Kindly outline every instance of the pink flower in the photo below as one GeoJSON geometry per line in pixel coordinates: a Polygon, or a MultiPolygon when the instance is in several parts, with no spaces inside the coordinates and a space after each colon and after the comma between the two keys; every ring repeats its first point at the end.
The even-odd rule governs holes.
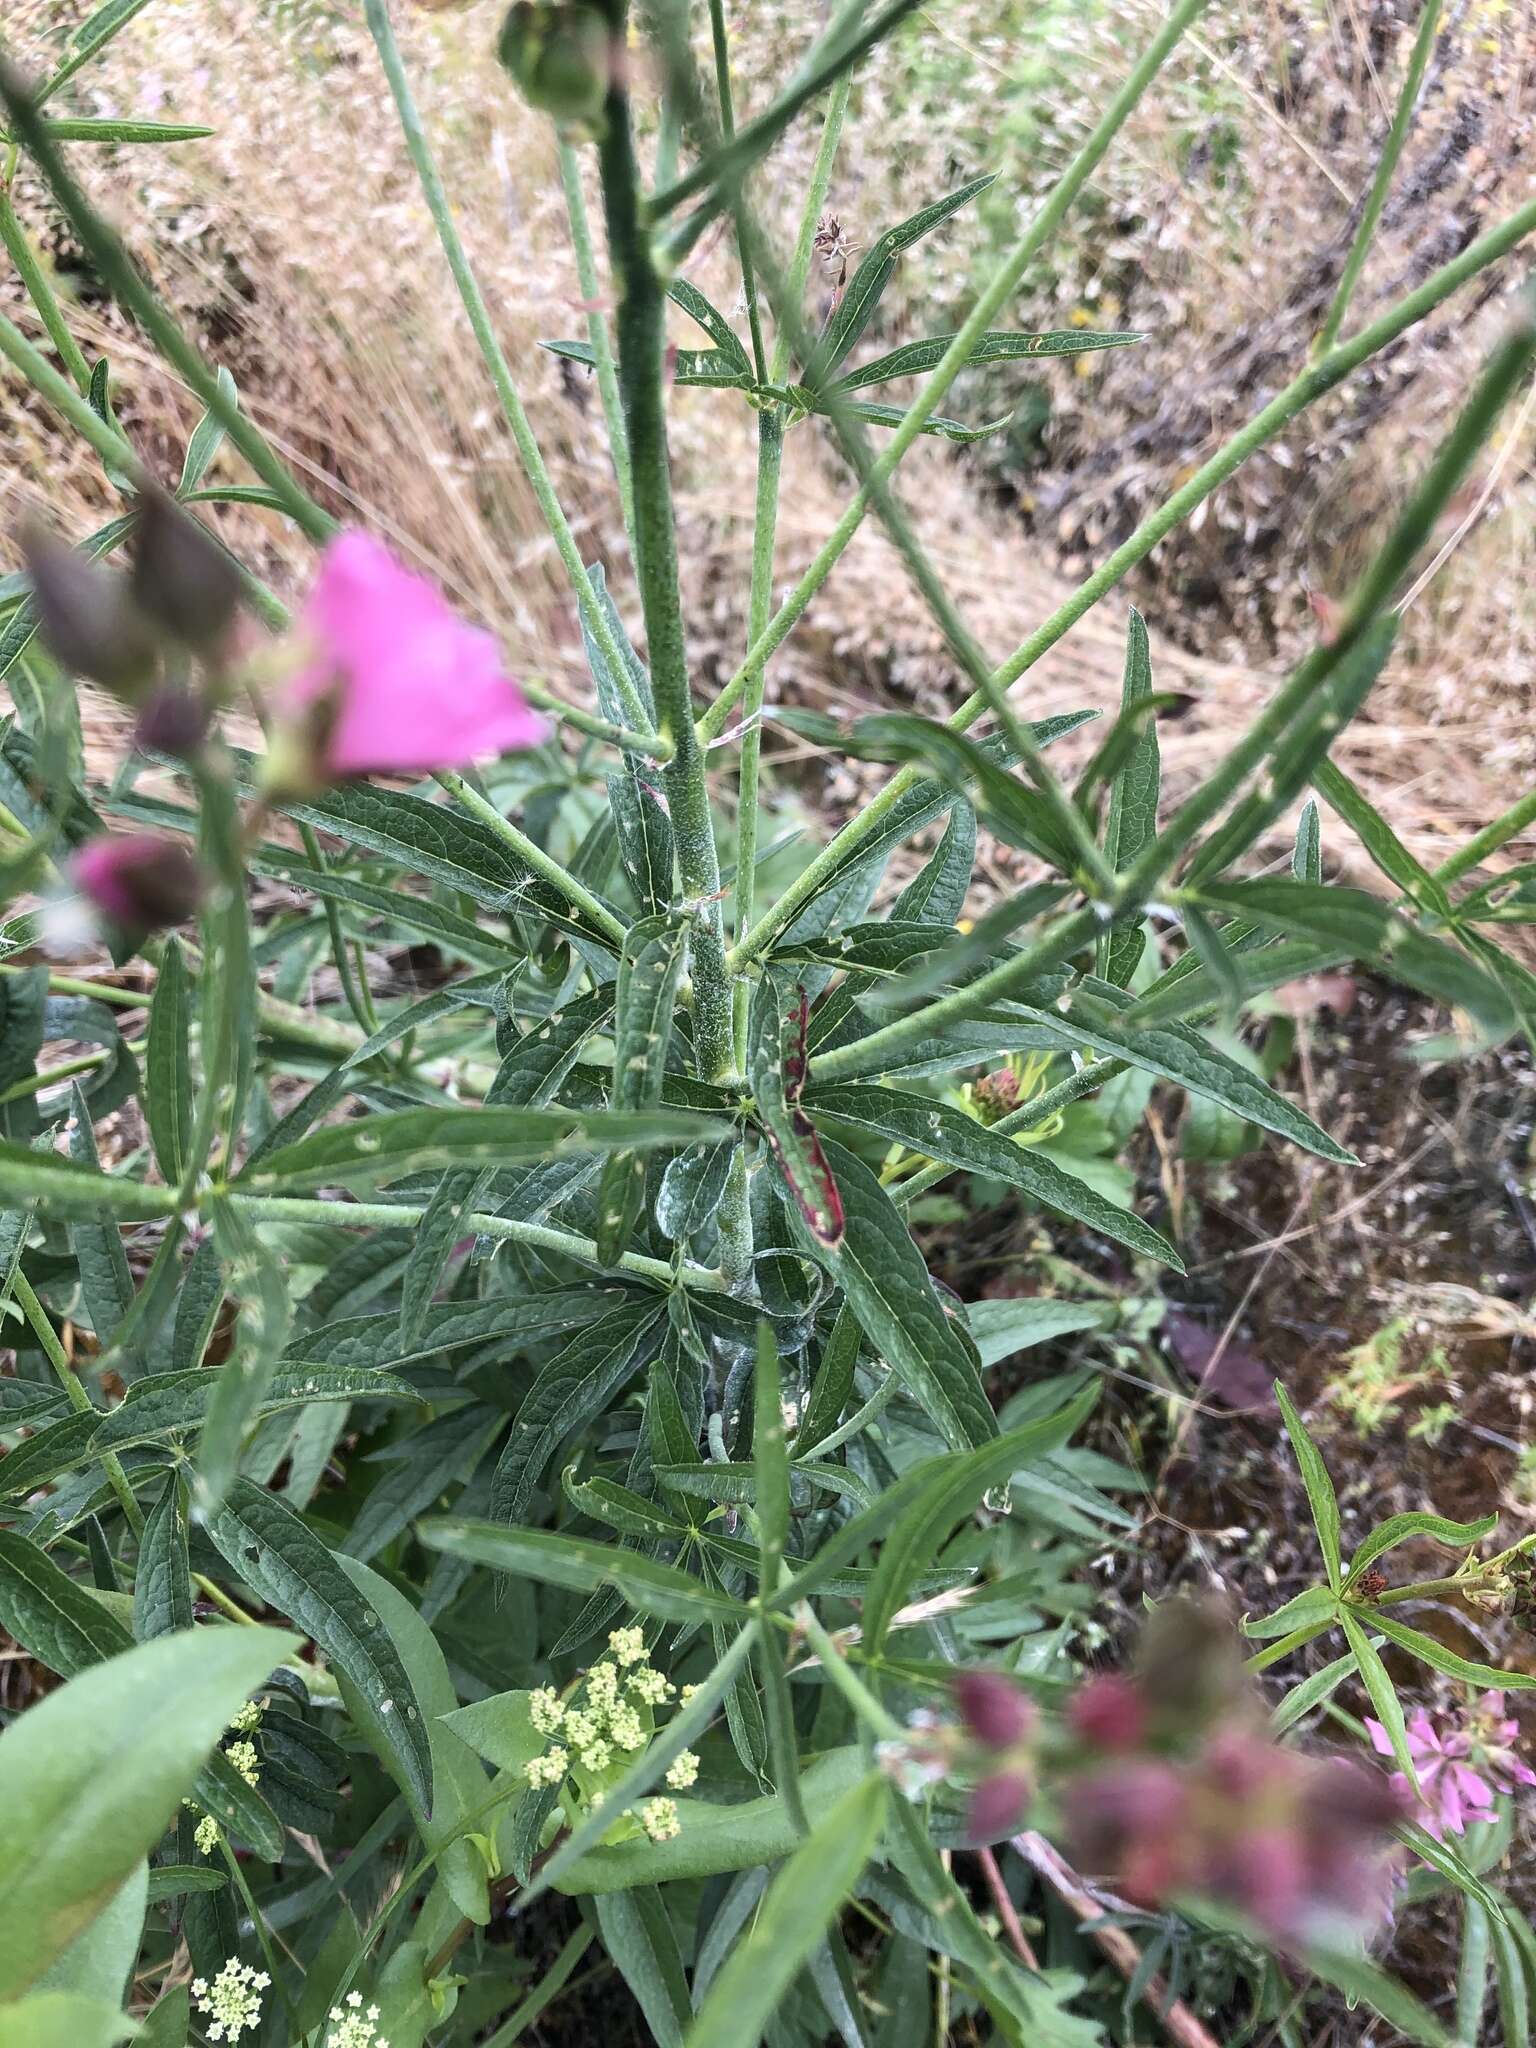
{"type": "Polygon", "coordinates": [[[963,1724],[973,1739],[992,1750],[1007,1750],[1025,1741],[1033,1729],[1036,1716],[1031,1702],[1014,1681],[998,1672],[977,1669],[961,1672],[954,1681],[954,1697],[963,1724]]]}
{"type": "Polygon", "coordinates": [[[1074,1732],[1093,1748],[1110,1751],[1127,1751],[1139,1748],[1146,1741],[1148,1717],[1144,1701],[1134,1681],[1118,1673],[1105,1672],[1086,1680],[1068,1704],[1067,1717],[1074,1732]]]}
{"type": "Polygon", "coordinates": [[[1519,1738],[1519,1722],[1504,1715],[1505,1699],[1502,1691],[1490,1690],[1483,1693],[1469,1724],[1474,1759],[1493,1782],[1495,1791],[1511,1794],[1517,1785],[1536,1785],[1536,1773],[1515,1752],[1512,1746],[1519,1738]]]}
{"type": "MultiPolygon", "coordinates": [[[[1468,1822],[1488,1820],[1493,1817],[1493,1791],[1463,1760],[1473,1751],[1472,1737],[1453,1727],[1442,1732],[1423,1709],[1416,1710],[1407,1723],[1407,1744],[1419,1780],[1420,1800],[1416,1816],[1435,1839],[1443,1841],[1445,1830],[1462,1835],[1468,1822]]],[[[1391,1739],[1380,1722],[1367,1718],[1366,1725],[1378,1754],[1392,1755],[1391,1739]]],[[[1405,1773],[1394,1773],[1393,1782],[1402,1792],[1412,1795],[1405,1773]]]]}
{"type": "Polygon", "coordinates": [[[181,843],[149,834],[98,837],[78,850],[69,867],[74,884],[104,918],[130,932],[142,933],[181,923],[191,916],[201,896],[201,881],[191,854],[181,843]]]}
{"type": "Polygon", "coordinates": [[[463,767],[481,757],[533,747],[548,730],[503,668],[494,637],[459,620],[432,582],[404,568],[380,542],[360,532],[347,532],[326,547],[302,622],[314,656],[288,687],[288,708],[312,714],[320,771],[331,779],[386,773],[410,774],[463,767]]]}

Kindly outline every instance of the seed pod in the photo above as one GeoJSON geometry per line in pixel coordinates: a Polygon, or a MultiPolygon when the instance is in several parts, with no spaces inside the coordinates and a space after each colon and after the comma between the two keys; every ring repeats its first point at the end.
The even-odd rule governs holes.
{"type": "Polygon", "coordinates": [[[133,595],[146,616],[190,650],[208,660],[217,656],[234,617],[241,593],[241,580],[235,565],[204,529],[158,486],[145,484],[139,499],[133,546],[133,595]]]}
{"type": "Polygon", "coordinates": [[[71,877],[81,892],[108,921],[128,932],[140,934],[183,923],[193,914],[202,895],[201,877],[188,849],[179,842],[148,834],[99,837],[79,849],[71,864],[71,877]]]}
{"type": "Polygon", "coordinates": [[[498,43],[498,56],[529,104],[583,135],[595,139],[602,133],[604,105],[613,73],[613,44],[609,24],[599,8],[574,0],[516,0],[505,17],[498,43]]]}
{"type": "Polygon", "coordinates": [[[39,526],[24,530],[21,543],[30,576],[42,639],[50,654],[67,671],[97,683],[128,702],[139,702],[152,685],[157,667],[156,645],[149,625],[135,604],[125,578],[82,554],[39,526]]]}

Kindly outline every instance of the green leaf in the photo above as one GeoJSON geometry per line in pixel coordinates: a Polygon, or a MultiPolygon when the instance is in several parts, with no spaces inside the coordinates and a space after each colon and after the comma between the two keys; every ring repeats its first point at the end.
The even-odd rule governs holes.
{"type": "Polygon", "coordinates": [[[1054,866],[1071,872],[1076,853],[1046,798],[1020,780],[984,746],[940,722],[907,712],[872,713],[855,721],[845,741],[845,751],[858,758],[925,765],[974,803],[983,821],[1005,843],[1031,851],[1054,866]]]}
{"type": "Polygon", "coordinates": [[[301,1334],[290,1344],[284,1363],[297,1369],[318,1364],[366,1372],[419,1362],[459,1347],[495,1341],[509,1354],[603,1318],[624,1300],[627,1291],[617,1286],[587,1286],[527,1295],[438,1303],[428,1326],[416,1339],[403,1338],[395,1312],[346,1317],[301,1334]]]}
{"type": "Polygon", "coordinates": [[[55,94],[64,83],[104,48],[149,4],[149,0],[105,0],[77,28],[70,39],[67,57],[34,96],[35,104],[40,105],[55,94]]]}
{"type": "Polygon", "coordinates": [[[891,907],[891,922],[927,921],[953,926],[963,911],[974,866],[976,845],[976,815],[970,803],[957,799],[937,848],[916,876],[906,885],[891,907]]]}
{"type": "MultiPolygon", "coordinates": [[[[1132,867],[1156,833],[1161,773],[1159,744],[1154,721],[1149,718],[1111,785],[1104,832],[1104,852],[1110,868],[1117,873],[1132,867]]],[[[1137,706],[1153,693],[1149,640],[1142,615],[1132,606],[1128,620],[1126,657],[1122,684],[1121,717],[1135,716],[1137,706]]],[[[1098,937],[1097,968],[1102,978],[1120,987],[1128,986],[1146,942],[1138,916],[1098,937]]]]}
{"type": "Polygon", "coordinates": [[[1452,2037],[1431,2012],[1404,1987],[1359,1952],[1309,1946],[1302,1951],[1302,1960],[1313,1973],[1345,1994],[1351,2002],[1362,2002],[1382,2017],[1401,2039],[1429,2048],[1453,2048],[1452,2037]]]}
{"type": "MultiPolygon", "coordinates": [[[[1313,786],[1356,834],[1375,866],[1420,908],[1435,915],[1448,917],[1452,911],[1449,893],[1399,840],[1391,827],[1350,778],[1333,762],[1325,757],[1311,775],[1313,786]]],[[[1298,874],[1295,879],[1320,884],[1322,877],[1298,874]]]]}
{"type": "Polygon", "coordinates": [[[229,1881],[224,1873],[206,1865],[159,1865],[149,1872],[148,1903],[153,1905],[195,1893],[209,1893],[223,1889],[229,1881]]]}
{"type": "MultiPolygon", "coordinates": [[[[70,1242],[79,1270],[81,1290],[99,1346],[105,1351],[133,1306],[134,1288],[117,1222],[79,1220],[70,1226],[70,1242]]],[[[71,1152],[77,1164],[88,1171],[99,1172],[99,1162],[89,1108],[77,1085],[72,1090],[71,1152]]]]}
{"type": "Polygon", "coordinates": [[[1277,1638],[1313,1624],[1330,1622],[1337,1617],[1340,1604],[1338,1595],[1331,1587],[1308,1587],[1268,1615],[1244,1619],[1242,1627],[1246,1637],[1260,1640],[1277,1638]]]}
{"type": "MultiPolygon", "coordinates": [[[[224,441],[226,430],[220,418],[211,411],[204,411],[187,442],[182,473],[177,488],[177,496],[184,499],[202,484],[224,441]]],[[[221,366],[217,373],[217,384],[230,407],[238,406],[238,393],[234,378],[226,367],[221,366]]]]}
{"type": "Polygon", "coordinates": [[[186,124],[122,120],[107,117],[52,118],[45,123],[51,140],[58,142],[81,142],[103,144],[162,144],[207,138],[217,133],[213,128],[186,124]]]}
{"type": "Polygon", "coordinates": [[[1303,1482],[1317,1533],[1330,1587],[1337,1594],[1342,1584],[1340,1540],[1341,1526],[1336,1494],[1325,1464],[1283,1385],[1276,1380],[1275,1393],[1303,1482]]]}
{"type": "Polygon", "coordinates": [[[1271,1728],[1277,1736],[1298,1722],[1329,1697],[1357,1669],[1354,1655],[1346,1653],[1320,1669],[1288,1691],[1277,1705],[1271,1717],[1271,1728]]]}
{"type": "Polygon", "coordinates": [[[812,1122],[800,1105],[806,1074],[806,1041],[809,1011],[807,990],[798,984],[791,989],[782,976],[770,970],[764,972],[753,995],[749,1013],[746,1066],[756,1111],[786,1189],[808,1233],[819,1246],[834,1250],[841,1242],[845,1222],[841,1195],[812,1122]]]}
{"type": "Polygon", "coordinates": [[[295,1193],[335,1184],[352,1186],[382,1184],[426,1171],[529,1164],[560,1155],[724,1142],[729,1127],[693,1113],[668,1109],[629,1111],[480,1106],[398,1110],[319,1130],[266,1156],[258,1170],[241,1175],[236,1190],[251,1193],[295,1193]]]}
{"type": "Polygon", "coordinates": [[[426,1545],[515,1575],[519,1574],[584,1593],[613,1588],[631,1604],[670,1621],[693,1622],[721,1616],[740,1622],[748,1617],[742,1602],[715,1590],[681,1570],[605,1543],[580,1539],[553,1532],[508,1528],[496,1523],[441,1517],[418,1525],[419,1538],[426,1545]]]}
{"type": "Polygon", "coordinates": [[[498,1522],[521,1523],[530,1498],[561,1442],[603,1411],[618,1390],[642,1367],[660,1335],[665,1310],[652,1299],[624,1304],[600,1322],[577,1333],[541,1371],[520,1406],[492,1482],[491,1514],[498,1522]]]}
{"type": "Polygon", "coordinates": [[[872,1346],[893,1368],[947,1442],[958,1449],[970,1449],[997,1435],[997,1422],[979,1381],[971,1355],[943,1309],[925,1264],[900,1215],[873,1173],[853,1154],[830,1142],[826,1147],[828,1163],[841,1194],[845,1225],[841,1244],[834,1251],[820,1245],[794,1209],[791,1222],[814,1255],[835,1274],[872,1346]]]}
{"type": "MultiPolygon", "coordinates": [[[[672,1022],[687,958],[691,916],[664,914],[641,919],[626,933],[619,962],[615,999],[613,1109],[622,1113],[652,1111],[660,1104],[672,1036],[672,1022]]],[[[605,1163],[599,1188],[595,1239],[599,1264],[613,1266],[628,1245],[645,1197],[645,1158],[641,1151],[614,1150],[605,1163]]]]}
{"type": "Polygon", "coordinates": [[[742,344],[727,320],[699,290],[684,278],[677,278],[667,287],[667,296],[680,307],[706,332],[721,354],[730,360],[744,377],[752,376],[752,364],[742,344]]]}
{"type": "Polygon", "coordinates": [[[866,252],[841,297],[810,362],[805,367],[805,383],[813,389],[823,389],[866,328],[893,273],[900,255],[951,217],[995,182],[994,174],[973,180],[884,232],[866,252]]]}
{"type": "Polygon", "coordinates": [[[804,1103],[811,1114],[876,1132],[923,1156],[996,1178],[1024,1191],[1035,1204],[1180,1272],[1183,1262],[1166,1238],[1131,1212],[1114,1205],[1054,1161],[1004,1135],[999,1135],[952,1105],[899,1090],[856,1083],[813,1086],[804,1103]]]}
{"type": "Polygon", "coordinates": [[[777,1590],[789,1528],[790,1506],[790,1479],[777,1344],[771,1325],[764,1319],[759,1321],[754,1377],[754,1423],[752,1443],[760,1557],[759,1584],[765,1596],[777,1590]]]}
{"type": "Polygon", "coordinates": [[[160,1638],[89,1669],[21,1715],[0,1739],[0,1809],[6,1816],[7,1856],[0,1868],[0,1996],[14,1996],[34,1982],[94,1916],[157,1841],[239,1705],[298,1646],[293,1635],[265,1628],[216,1627],[160,1638]]]}
{"type": "Polygon", "coordinates": [[[1416,1767],[1408,1743],[1402,1707],[1390,1678],[1366,1630],[1348,1607],[1341,1607],[1338,1616],[1363,1683],[1377,1715],[1391,1742],[1393,1757],[1416,1792],[1419,1788],[1416,1767]]]}
{"type": "Polygon", "coordinates": [[[1505,1670],[1462,1657],[1435,1639],[1398,1621],[1391,1613],[1378,1607],[1370,1611],[1371,1627],[1436,1670],[1476,1687],[1509,1690],[1527,1690],[1536,1688],[1536,1676],[1518,1669],[1505,1670]]]}
{"type": "Polygon", "coordinates": [[[465,1236],[465,1219],[480,1209],[491,1177],[475,1169],[444,1174],[433,1193],[426,1212],[414,1236],[401,1281],[400,1340],[411,1345],[421,1339],[446,1266],[456,1244],[465,1236]]]}
{"type": "MultiPolygon", "coordinates": [[[[1132,345],[1146,339],[1141,333],[1073,329],[1034,333],[989,332],[983,335],[965,357],[967,367],[991,362],[1064,356],[1132,345]]],[[[956,337],[952,332],[901,346],[856,368],[836,381],[831,392],[840,395],[905,376],[929,374],[940,363],[956,337]]]]}
{"type": "MultiPolygon", "coordinates": [[[[124,1449],[175,1434],[191,1434],[203,1426],[229,1364],[223,1366],[147,1376],[132,1385],[127,1398],[100,1421],[89,1442],[92,1453],[124,1449]]],[[[277,1367],[249,1411],[248,1420],[316,1402],[344,1402],[359,1398],[417,1402],[422,1398],[407,1381],[372,1368],[298,1362],[277,1367]]]]}
{"type": "Polygon", "coordinates": [[[487,1925],[490,1915],[486,1863],[469,1834],[468,1825],[486,1804],[484,1775],[443,1727],[441,1718],[456,1711],[458,1702],[442,1650],[414,1604],[385,1579],[354,1558],[338,1553],[335,1558],[362,1602],[377,1616],[403,1665],[425,1720],[431,1760],[432,1811],[426,1812],[417,1795],[412,1772],[405,1768],[394,1719],[370,1691],[354,1686],[344,1669],[338,1675],[348,1712],[410,1804],[425,1850],[436,1857],[438,1873],[457,1910],[476,1925],[487,1925]]]}
{"type": "Polygon", "coordinates": [[[826,1810],[821,1821],[776,1876],[748,1930],[715,1979],[687,2038],[691,2048],[755,2048],[781,1999],[826,1932],[875,1849],[886,1813],[887,1783],[880,1773],[870,1773],[826,1810]]]}
{"type": "Polygon", "coordinates": [[[421,1809],[431,1809],[431,1756],[423,1717],[398,1649],[378,1617],[358,1595],[342,1563],[290,1508],[243,1477],[237,1477],[206,1525],[209,1537],[238,1577],[272,1607],[291,1616],[390,1729],[400,1772],[421,1809]]]}
{"type": "Polygon", "coordinates": [[[1321,886],[1323,881],[1320,822],[1318,807],[1314,799],[1309,798],[1300,815],[1292,858],[1292,874],[1295,879],[1313,886],[1321,886]]]}
{"type": "Polygon", "coordinates": [[[173,1471],[167,1478],[161,1494],[147,1516],[139,1546],[134,1585],[134,1635],[144,1641],[193,1626],[193,1602],[185,1515],[179,1474],[173,1471]]]}
{"type": "Polygon", "coordinates": [[[0,2037],[8,2048],[112,2048],[138,2033],[136,2021],[113,2005],[75,1993],[52,1991],[39,1992],[16,2003],[0,2003],[0,2037]]]}
{"type": "Polygon", "coordinates": [[[149,1017],[145,1070],[145,1110],[157,1164],[170,1187],[177,1187],[187,1166],[193,1118],[188,1044],[191,1016],[191,986],[178,939],[171,933],[165,940],[149,1017]]]}
{"type": "MultiPolygon", "coordinates": [[[[972,1512],[988,1489],[1011,1479],[1066,1443],[1096,1406],[1099,1388],[1092,1382],[1060,1410],[1021,1426],[967,1457],[943,1461],[913,1493],[884,1542],[876,1574],[862,1611],[865,1656],[878,1657],[895,1616],[919,1573],[933,1564],[957,1523],[972,1512]]],[[[817,1556],[804,1577],[815,1575],[822,1558],[817,1556]]]]}
{"type": "Polygon", "coordinates": [[[129,1998],[131,1977],[141,1944],[148,1901],[148,1869],[141,1861],[96,1917],[52,1963],[38,1985],[38,1991],[63,1992],[99,2000],[110,2009],[121,2007],[129,1998]]]}
{"type": "Polygon", "coordinates": [[[1201,884],[1200,898],[1208,905],[1293,936],[1298,935],[1345,949],[1350,957],[1377,965],[1403,982],[1447,1006],[1465,1009],[1490,1038],[1500,1040],[1514,1032],[1518,1020],[1504,985],[1454,947],[1417,929],[1404,912],[1365,892],[1340,886],[1315,887],[1284,876],[1242,882],[1201,884]]]}
{"type": "Polygon", "coordinates": [[[1486,1539],[1497,1526],[1498,1514],[1493,1513],[1470,1522],[1460,1522],[1422,1511],[1411,1511],[1392,1516],[1371,1532],[1355,1553],[1344,1583],[1346,1588],[1351,1587],[1375,1560],[1397,1544],[1414,1536],[1427,1536],[1456,1548],[1470,1547],[1486,1539]]]}
{"type": "MultiPolygon", "coordinates": [[[[953,418],[935,414],[925,421],[920,430],[923,435],[936,437],[963,444],[976,442],[1001,432],[1010,424],[1011,414],[974,426],[953,418]]],[[[906,408],[870,402],[840,401],[836,409],[838,417],[855,420],[864,424],[893,428],[900,426],[906,415],[906,408]]],[[[815,405],[813,411],[831,413],[831,406],[815,405]]]]}
{"type": "Polygon", "coordinates": [[[681,2048],[685,2027],[692,2014],[685,1973],[675,1931],[660,1891],[653,1885],[638,1885],[628,1890],[600,1895],[595,1908],[604,1948],[637,2002],[658,2048],[681,2048]]]}
{"type": "Polygon", "coordinates": [[[267,1398],[291,1320],[289,1296],[281,1264],[260,1242],[250,1222],[225,1196],[215,1196],[212,1208],[213,1238],[239,1308],[231,1353],[218,1369],[205,1410],[193,1496],[200,1516],[206,1515],[222,1499],[236,1471],[246,1433],[267,1398]]]}

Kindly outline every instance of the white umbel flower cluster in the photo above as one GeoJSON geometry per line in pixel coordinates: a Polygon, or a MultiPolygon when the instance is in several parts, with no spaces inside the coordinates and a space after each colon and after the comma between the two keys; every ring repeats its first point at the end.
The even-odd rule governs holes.
{"type": "MultiPolygon", "coordinates": [[[[573,1765],[596,1775],[642,1750],[648,1736],[640,1708],[660,1706],[673,1696],[677,1688],[647,1661],[644,1632],[634,1624],[610,1632],[607,1655],[588,1671],[579,1701],[568,1703],[551,1687],[540,1687],[529,1695],[529,1715],[535,1731],[553,1740],[524,1768],[528,1784],[535,1788],[559,1786],[573,1765]]],[[[658,1796],[629,1811],[655,1840],[664,1840],[680,1831],[676,1801],[658,1796]]],[[[666,1775],[668,1785],[680,1791],[694,1784],[700,1767],[698,1755],[686,1750],[672,1761],[666,1775]]]]}
{"type": "Polygon", "coordinates": [[[381,2009],[375,2004],[364,2008],[361,1994],[353,1991],[348,1993],[344,2004],[331,2008],[329,2015],[330,2028],[325,2037],[325,2048],[389,2048],[388,2040],[376,2034],[381,2009]]]}
{"type": "Polygon", "coordinates": [[[200,1977],[192,1981],[191,1990],[196,2010],[208,2020],[207,2034],[210,2042],[237,2042],[243,2033],[259,2026],[261,2016],[261,1993],[270,1986],[270,1975],[232,1957],[227,1959],[212,1982],[200,1977]]]}

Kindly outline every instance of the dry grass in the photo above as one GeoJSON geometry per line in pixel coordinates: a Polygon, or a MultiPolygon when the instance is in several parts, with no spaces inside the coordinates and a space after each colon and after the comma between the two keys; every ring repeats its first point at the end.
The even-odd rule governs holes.
{"type": "MultiPolygon", "coordinates": [[[[90,152],[91,182],[157,281],[239,379],[244,401],[331,505],[390,534],[501,634],[515,663],[575,693],[587,690],[573,610],[441,265],[355,0],[156,0],[81,89],[85,110],[208,121],[215,137],[168,151],[90,152]]],[[[1273,67],[1306,7],[1273,2],[1231,22],[1180,61],[1165,101],[1137,118],[1081,229],[1019,310],[1028,325],[1062,324],[1077,304],[1152,329],[1146,350],[1050,373],[1055,411],[1029,539],[977,460],[923,446],[906,469],[906,496],[980,639],[1007,653],[1071,587],[1050,556],[1089,559],[1257,402],[1278,372],[1264,337],[1296,360],[1295,253],[1337,240],[1401,59],[1413,0],[1330,12],[1321,42],[1288,52],[1290,94],[1273,87],[1273,67]],[[1240,134],[1246,187],[1234,195],[1207,168],[1228,132],[1240,134]],[[1190,373],[1227,333],[1221,389],[1190,373]]],[[[1495,315],[1461,335],[1454,320],[1396,379],[1408,397],[1364,442],[1361,410],[1320,414],[1278,459],[1219,496],[1199,533],[1167,544],[1138,579],[1164,682],[1198,699],[1165,746],[1174,779],[1196,772],[1261,700],[1293,642],[1308,583],[1334,589],[1358,537],[1376,528],[1452,403],[1495,315]]],[[[1461,509],[1476,516],[1413,608],[1405,652],[1342,755],[1414,847],[1430,856],[1527,787],[1534,767],[1529,410],[1461,509]]],[[[495,9],[484,3],[446,14],[400,8],[405,53],[503,339],[578,531],[623,598],[630,582],[595,394],[536,347],[582,322],[547,125],[525,115],[488,56],[495,9]]],[[[972,62],[1007,114],[997,149],[1018,189],[985,230],[1004,235],[1100,105],[1147,0],[1081,6],[1060,33],[1063,62],[1040,86],[1038,158],[1023,150],[1007,82],[1026,63],[1001,0],[930,9],[864,83],[832,202],[859,230],[979,167],[975,107],[923,98],[945,62],[972,62]]],[[[872,530],[855,543],[774,668],[782,696],[850,710],[895,698],[940,711],[960,683],[889,546],[872,530]]],[[[679,393],[673,427],[700,690],[732,665],[741,642],[750,512],[751,416],[718,394],[679,393]]],[[[1365,299],[1400,286],[1404,247],[1440,248],[1496,199],[1524,125],[1532,30],[1506,24],[1494,59],[1489,0],[1460,6],[1425,135],[1434,148],[1439,107],[1500,93],[1476,159],[1394,223],[1365,299]]],[[[123,419],[170,469],[193,414],[185,395],[103,305],[38,193],[22,197],[88,350],[111,354],[123,419]]],[[[8,505],[48,504],[78,531],[109,515],[111,491],[29,397],[8,385],[0,464],[8,505]]],[[[1031,712],[1113,701],[1125,607],[1111,599],[1033,672],[1024,692],[1031,712]]],[[[779,556],[781,584],[798,574],[842,505],[847,479],[808,425],[790,443],[779,556]]],[[[903,333],[946,324],[984,235],[960,223],[899,275],[891,320],[903,333]]],[[[741,9],[744,100],[759,102],[820,18],[813,0],[795,0],[766,19],[741,9]]],[[[281,589],[301,585],[309,551],[275,518],[240,512],[229,526],[281,589]]],[[[788,235],[815,130],[798,132],[757,192],[762,211],[788,235]]],[[[11,0],[6,33],[37,64],[68,22],[59,0],[11,0]]],[[[717,240],[691,272],[725,305],[735,290],[729,250],[717,240]]],[[[821,792],[833,809],[858,800],[858,785],[829,769],[821,792]]]]}

